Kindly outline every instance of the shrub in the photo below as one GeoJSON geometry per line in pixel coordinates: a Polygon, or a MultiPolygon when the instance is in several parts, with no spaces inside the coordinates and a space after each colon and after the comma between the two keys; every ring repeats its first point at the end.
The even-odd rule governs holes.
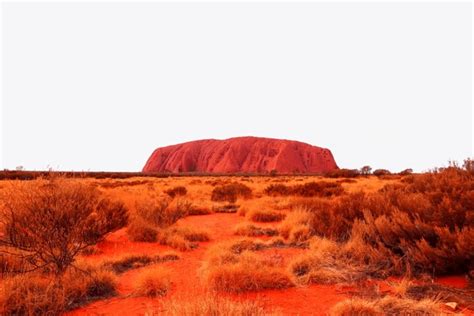
{"type": "Polygon", "coordinates": [[[169,201],[165,199],[152,200],[148,199],[136,203],[136,215],[142,219],[146,222],[151,224],[157,227],[168,227],[177,222],[181,218],[185,217],[187,215],[188,207],[185,205],[190,205],[187,203],[182,201],[178,201],[175,208],[170,207],[169,201]]]}
{"type": "Polygon", "coordinates": [[[158,239],[158,230],[152,225],[146,222],[141,218],[135,218],[129,225],[127,228],[127,234],[131,241],[140,242],[156,242],[158,239]]]}
{"type": "Polygon", "coordinates": [[[255,222],[271,222],[280,221],[285,218],[285,214],[281,213],[281,212],[265,210],[252,210],[245,214],[247,218],[255,222]]]}
{"type": "Polygon", "coordinates": [[[300,185],[288,186],[281,184],[272,184],[266,187],[264,191],[267,195],[276,196],[280,195],[283,196],[293,195],[305,197],[327,197],[338,196],[342,194],[344,190],[341,184],[337,182],[320,181],[318,182],[310,182],[300,185]]]}
{"type": "Polygon", "coordinates": [[[158,234],[158,242],[163,245],[166,245],[171,247],[182,251],[186,251],[198,247],[196,242],[209,241],[210,239],[209,235],[207,232],[189,228],[175,227],[171,227],[169,228],[160,230],[158,234]]]}
{"type": "Polygon", "coordinates": [[[226,184],[217,186],[213,189],[211,197],[211,201],[225,201],[233,203],[240,197],[245,198],[250,198],[252,194],[252,189],[247,186],[241,183],[233,182],[235,183],[226,184]]]}
{"type": "Polygon", "coordinates": [[[228,258],[229,254],[221,254],[219,259],[213,259],[213,264],[208,264],[205,270],[205,276],[207,283],[211,289],[224,292],[237,293],[251,291],[257,291],[267,289],[281,289],[294,286],[288,274],[282,269],[265,260],[260,259],[259,257],[247,251],[238,255],[234,255],[232,260],[228,258]]]}
{"type": "Polygon", "coordinates": [[[167,190],[164,192],[172,198],[176,197],[177,196],[183,196],[187,194],[187,190],[186,187],[182,186],[177,186],[175,187],[167,190]]]}
{"type": "Polygon", "coordinates": [[[151,256],[145,255],[125,255],[119,258],[107,261],[103,264],[104,267],[109,268],[117,274],[125,272],[132,269],[136,269],[142,267],[152,264],[170,261],[178,260],[179,256],[177,254],[169,252],[162,255],[151,256]]]}
{"type": "Polygon", "coordinates": [[[74,261],[76,257],[81,251],[103,239],[106,234],[125,226],[128,220],[127,210],[122,203],[114,202],[101,198],[96,190],[92,188],[79,183],[62,179],[51,179],[44,181],[38,181],[34,183],[19,183],[13,192],[4,193],[1,214],[3,221],[1,226],[0,245],[11,250],[35,268],[51,268],[58,274],[64,272],[74,261]]]}
{"type": "Polygon", "coordinates": [[[330,310],[330,315],[334,316],[367,315],[377,315],[375,316],[384,315],[440,315],[445,313],[439,308],[437,301],[426,299],[419,301],[403,298],[398,298],[390,296],[385,296],[385,297],[372,300],[367,300],[359,298],[346,300],[338,303],[330,310]]]}
{"type": "Polygon", "coordinates": [[[263,236],[274,236],[278,235],[278,230],[273,228],[263,227],[256,226],[251,224],[245,224],[243,223],[239,225],[233,230],[236,235],[252,237],[263,236]]]}
{"type": "Polygon", "coordinates": [[[135,292],[137,295],[150,297],[165,296],[168,292],[171,286],[171,281],[170,276],[168,271],[162,267],[154,267],[141,273],[138,277],[136,281],[135,288],[135,292]]]}
{"type": "Polygon", "coordinates": [[[179,300],[174,300],[165,302],[163,310],[164,310],[164,315],[175,316],[190,316],[213,315],[240,316],[248,315],[257,316],[270,316],[275,314],[271,311],[265,310],[256,300],[236,301],[226,297],[222,297],[214,294],[207,294],[209,295],[200,296],[193,298],[190,300],[187,299],[183,301],[179,300]]]}
{"type": "Polygon", "coordinates": [[[399,172],[398,174],[401,175],[411,175],[413,173],[413,169],[409,168],[407,169],[405,169],[399,172]]]}
{"type": "Polygon", "coordinates": [[[53,278],[40,274],[24,274],[4,279],[2,285],[0,295],[0,313],[3,315],[58,315],[62,314],[66,311],[82,305],[90,301],[111,296],[116,293],[116,279],[113,273],[103,269],[99,269],[89,266],[80,268],[87,271],[84,272],[73,269],[69,269],[60,276],[53,278]]]}
{"type": "Polygon", "coordinates": [[[366,165],[366,166],[361,167],[360,172],[361,175],[369,175],[371,173],[372,169],[371,167],[366,165]]]}
{"type": "Polygon", "coordinates": [[[373,175],[378,176],[382,176],[389,175],[392,173],[388,170],[384,169],[377,169],[373,171],[373,175]]]}
{"type": "Polygon", "coordinates": [[[342,168],[344,169],[338,169],[330,171],[325,174],[326,177],[333,178],[354,178],[359,176],[360,174],[359,170],[355,169],[346,169],[342,168]]]}
{"type": "Polygon", "coordinates": [[[292,193],[292,188],[289,186],[282,184],[271,184],[264,189],[264,193],[271,196],[284,196],[291,195],[292,193]]]}

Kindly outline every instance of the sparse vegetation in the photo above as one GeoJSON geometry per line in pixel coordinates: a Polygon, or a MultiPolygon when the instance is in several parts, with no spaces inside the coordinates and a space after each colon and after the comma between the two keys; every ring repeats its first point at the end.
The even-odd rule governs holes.
{"type": "Polygon", "coordinates": [[[233,182],[233,183],[221,185],[215,187],[212,192],[211,199],[213,201],[225,201],[230,203],[234,203],[238,198],[250,198],[252,194],[252,189],[247,186],[241,183],[233,182]]]}
{"type": "Polygon", "coordinates": [[[61,274],[72,264],[81,251],[103,239],[105,235],[125,226],[128,220],[127,210],[121,202],[114,202],[100,197],[98,192],[91,187],[76,182],[59,179],[51,178],[33,183],[17,183],[12,191],[3,192],[0,213],[0,245],[8,255],[15,256],[25,262],[23,266],[26,270],[51,269],[57,274],[61,274]]]}
{"type": "Polygon", "coordinates": [[[273,196],[284,196],[293,195],[305,197],[326,197],[337,196],[341,195],[344,191],[340,183],[336,182],[321,181],[317,182],[310,182],[300,185],[289,186],[282,184],[272,184],[265,188],[265,194],[273,196]]]}
{"type": "Polygon", "coordinates": [[[165,303],[163,310],[164,310],[164,315],[175,316],[190,316],[213,315],[240,316],[248,315],[257,316],[265,316],[280,315],[280,314],[264,308],[260,303],[254,300],[240,301],[232,300],[228,298],[219,296],[215,294],[207,294],[195,298],[191,300],[173,300],[165,303]]]}
{"type": "Polygon", "coordinates": [[[156,297],[160,296],[161,297],[166,295],[170,289],[171,285],[171,279],[168,271],[162,267],[157,266],[149,269],[141,273],[136,281],[135,290],[135,294],[141,296],[156,297]]]}
{"type": "Polygon", "coordinates": [[[0,185],[1,232],[0,259],[0,315],[58,315],[96,300],[116,295],[117,278],[120,278],[120,305],[130,299],[143,299],[136,296],[159,297],[173,293],[172,297],[156,305],[136,308],[141,312],[169,315],[199,315],[209,313],[233,315],[265,315],[273,313],[272,305],[281,306],[285,313],[307,313],[302,304],[309,284],[325,284],[324,289],[342,297],[338,304],[321,306],[333,315],[439,314],[448,310],[455,312],[474,308],[471,288],[455,288],[438,283],[438,278],[446,275],[457,280],[474,279],[474,175],[469,160],[461,167],[455,164],[423,174],[408,173],[389,175],[376,169],[371,176],[355,178],[359,172],[343,170],[330,176],[341,179],[306,176],[224,177],[193,180],[180,178],[166,179],[95,180],[83,179],[42,179],[25,182],[3,181],[0,185]],[[242,300],[259,296],[259,290],[274,289],[266,295],[265,306],[242,300]],[[252,186],[244,190],[236,181],[243,181],[252,186]],[[204,243],[206,251],[194,250],[199,243],[204,243]],[[294,303],[280,304],[279,295],[294,303]],[[219,196],[218,201],[209,201],[209,194],[219,196]],[[196,214],[212,214],[208,216],[184,218],[196,214]],[[188,252],[168,252],[169,247],[188,252]],[[182,191],[179,187],[186,188],[186,194],[170,193],[182,191]],[[58,258],[48,259],[48,250],[58,258]],[[72,255],[64,255],[65,247],[72,255]],[[378,290],[381,284],[389,289],[378,290]],[[232,214],[213,214],[222,211],[232,214]],[[179,296],[186,292],[185,300],[179,296]],[[296,291],[287,288],[298,286],[296,291]]]}
{"type": "Polygon", "coordinates": [[[177,186],[175,187],[167,190],[164,192],[172,198],[176,197],[177,196],[183,196],[187,194],[187,190],[186,187],[182,186],[177,186]]]}

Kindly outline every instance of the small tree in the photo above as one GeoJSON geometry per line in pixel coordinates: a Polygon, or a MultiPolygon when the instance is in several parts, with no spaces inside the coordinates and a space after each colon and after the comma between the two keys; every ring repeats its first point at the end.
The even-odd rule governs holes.
{"type": "Polygon", "coordinates": [[[470,159],[472,158],[468,158],[464,160],[463,167],[466,171],[470,173],[474,173],[474,160],[470,159]]]}
{"type": "Polygon", "coordinates": [[[122,203],[100,198],[98,191],[91,187],[75,182],[62,179],[37,180],[29,183],[20,183],[12,190],[2,195],[3,202],[0,208],[0,240],[1,252],[17,256],[34,269],[50,267],[56,274],[60,274],[73,264],[75,258],[81,251],[103,239],[106,234],[125,226],[128,220],[127,210],[122,203]]]}
{"type": "Polygon", "coordinates": [[[372,168],[370,166],[366,165],[367,166],[363,166],[360,170],[360,173],[363,175],[369,175],[371,172],[372,168]]]}

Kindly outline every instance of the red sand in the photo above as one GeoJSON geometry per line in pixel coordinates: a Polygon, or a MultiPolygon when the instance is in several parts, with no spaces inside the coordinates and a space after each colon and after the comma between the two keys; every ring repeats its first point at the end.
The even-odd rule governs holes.
{"type": "Polygon", "coordinates": [[[155,150],[143,168],[143,172],[202,172],[227,173],[244,172],[248,173],[257,172],[270,172],[274,170],[281,173],[317,173],[330,171],[338,168],[330,150],[295,141],[266,138],[250,137],[238,137],[224,140],[200,140],[159,148],[155,150]]]}
{"type": "MultiPolygon", "coordinates": [[[[199,277],[199,271],[206,251],[212,243],[239,237],[233,235],[233,227],[245,219],[234,214],[215,214],[204,216],[191,216],[179,221],[179,225],[188,226],[195,226],[204,228],[211,232],[212,241],[200,244],[198,249],[181,253],[181,259],[162,264],[170,268],[173,289],[164,299],[156,299],[141,297],[133,297],[133,287],[135,279],[146,267],[129,271],[119,276],[118,296],[113,298],[94,302],[82,308],[72,311],[67,315],[142,315],[160,310],[161,301],[177,297],[181,299],[191,298],[198,294],[207,292],[199,277]]],[[[336,286],[315,286],[295,288],[284,290],[263,291],[259,292],[232,296],[238,299],[250,299],[259,298],[265,306],[277,308],[285,314],[313,315],[324,314],[333,305],[346,297],[336,286]]],[[[87,257],[92,260],[98,260],[108,258],[114,255],[129,253],[157,254],[172,249],[152,243],[136,243],[128,241],[124,229],[108,237],[99,247],[104,253],[87,257]]],[[[286,261],[288,256],[301,251],[296,249],[284,249],[279,252],[286,261]]],[[[272,250],[268,250],[269,254],[272,255],[272,250]]]]}
{"type": "MultiPolygon", "coordinates": [[[[234,214],[214,214],[203,216],[191,216],[178,221],[179,225],[205,228],[210,232],[213,239],[209,242],[201,243],[196,250],[181,253],[181,259],[161,264],[169,268],[173,285],[171,292],[164,298],[133,297],[134,280],[146,267],[128,271],[119,276],[118,296],[113,298],[94,302],[82,308],[72,311],[67,315],[150,315],[159,313],[162,301],[174,298],[185,299],[207,292],[200,279],[199,272],[206,251],[213,243],[241,237],[233,236],[233,228],[245,219],[234,214]]],[[[253,299],[257,298],[266,306],[278,309],[285,315],[327,315],[328,310],[338,302],[350,297],[351,288],[334,285],[313,285],[305,287],[298,287],[282,290],[270,290],[231,296],[237,299],[253,299]]],[[[99,255],[88,256],[89,260],[99,260],[122,254],[139,253],[152,255],[171,250],[169,247],[161,246],[155,243],[136,243],[128,240],[123,229],[109,236],[106,241],[102,242],[98,247],[104,252],[99,255]]],[[[302,251],[301,249],[272,249],[264,251],[270,256],[280,257],[285,262],[302,251]]],[[[446,277],[438,280],[442,284],[459,287],[465,287],[461,277],[446,277]]],[[[381,281],[381,285],[387,282],[381,281]]]]}

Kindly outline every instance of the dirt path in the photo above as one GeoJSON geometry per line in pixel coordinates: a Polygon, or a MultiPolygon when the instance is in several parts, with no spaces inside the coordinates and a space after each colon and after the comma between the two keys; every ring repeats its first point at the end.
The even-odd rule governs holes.
{"type": "MultiPolygon", "coordinates": [[[[233,227],[245,220],[235,214],[213,214],[204,216],[191,216],[180,220],[178,224],[184,226],[190,226],[207,230],[212,238],[210,242],[200,243],[197,249],[186,252],[181,252],[181,259],[162,264],[169,268],[173,285],[172,291],[164,299],[155,299],[143,297],[135,297],[133,293],[135,279],[146,267],[125,272],[119,276],[118,296],[108,299],[94,302],[86,306],[68,313],[70,315],[149,315],[160,311],[162,301],[175,297],[181,300],[206,292],[199,275],[199,270],[202,265],[207,249],[216,242],[237,238],[233,233],[233,227]]],[[[311,286],[280,290],[264,291],[239,295],[239,298],[258,299],[268,306],[277,308],[287,315],[325,315],[328,309],[337,302],[346,297],[338,287],[332,286],[311,286]]],[[[128,240],[124,231],[119,231],[111,236],[99,246],[103,253],[99,255],[91,256],[90,260],[100,260],[104,258],[122,254],[143,254],[154,255],[173,249],[153,243],[135,243],[128,240]]]]}

